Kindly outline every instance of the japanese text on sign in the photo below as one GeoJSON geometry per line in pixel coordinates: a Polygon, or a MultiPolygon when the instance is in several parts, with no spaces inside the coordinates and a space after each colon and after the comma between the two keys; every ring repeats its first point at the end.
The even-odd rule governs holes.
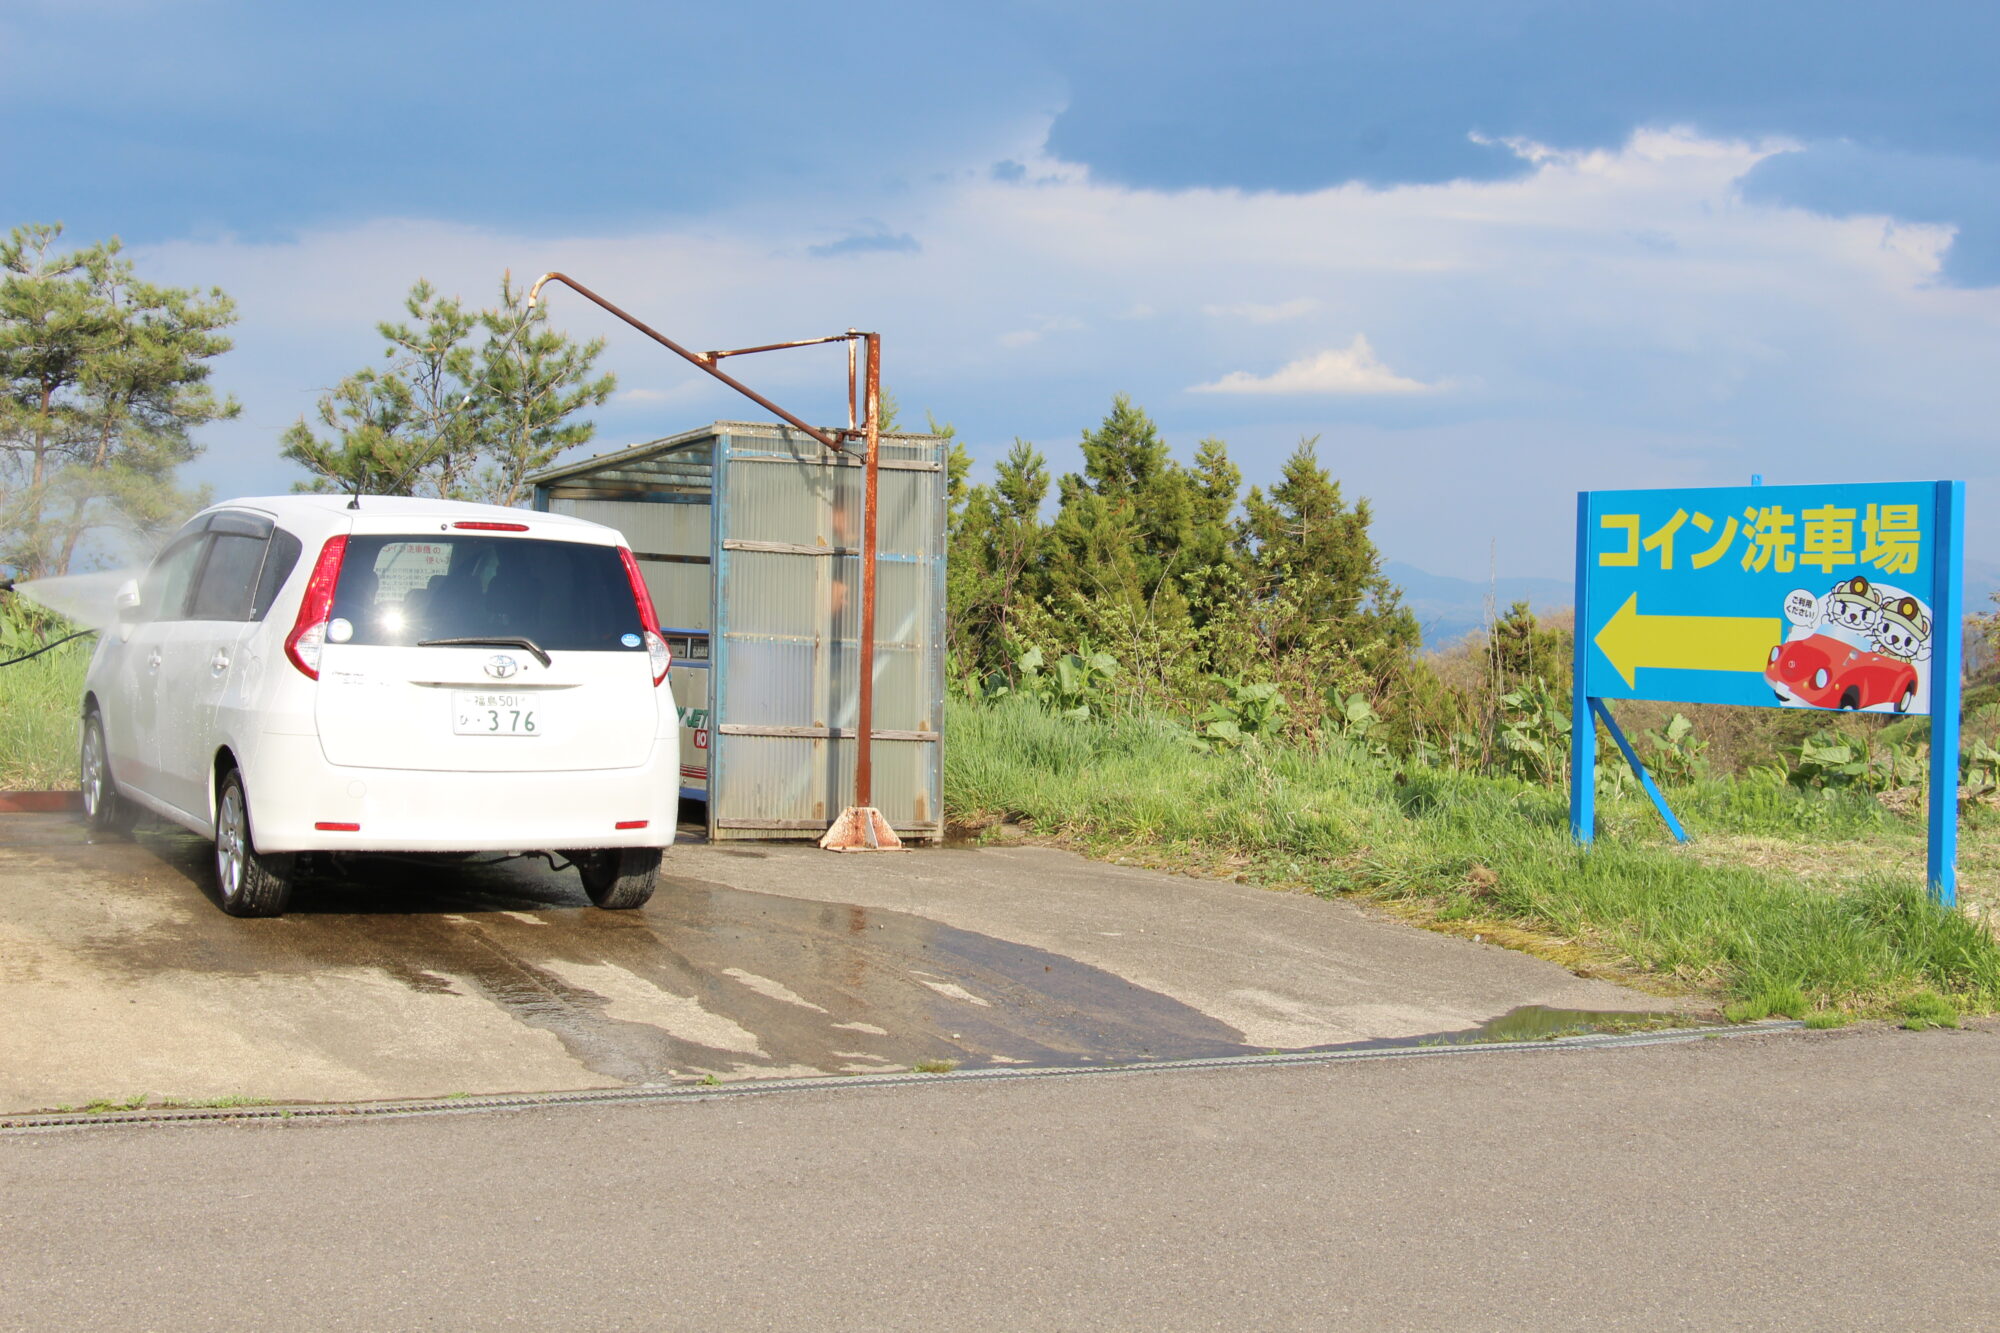
{"type": "Polygon", "coordinates": [[[1792,511],[1781,505],[1747,506],[1740,517],[1732,513],[1716,517],[1680,508],[1650,532],[1643,532],[1640,514],[1601,514],[1600,528],[1625,535],[1623,548],[1598,552],[1597,565],[1608,567],[1704,570],[1719,564],[1735,553],[1742,571],[1787,573],[1804,567],[1826,573],[1867,564],[1887,573],[1911,573],[1918,567],[1924,540],[1918,505],[1869,503],[1862,507],[1829,504],[1792,511]]]}

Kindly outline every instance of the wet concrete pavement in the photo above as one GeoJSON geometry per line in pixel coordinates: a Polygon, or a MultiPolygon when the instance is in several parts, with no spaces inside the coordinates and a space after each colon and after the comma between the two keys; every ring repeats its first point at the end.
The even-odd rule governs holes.
{"type": "Polygon", "coordinates": [[[226,918],[206,897],[209,844],[154,824],[131,839],[95,839],[67,815],[0,819],[0,1112],[84,1104],[100,1098],[342,1100],[598,1087],[955,1065],[1123,1063],[1298,1048],[1465,1029],[1523,1004],[1614,1010],[1656,1009],[1661,1002],[1524,957],[1370,918],[1353,906],[1089,862],[1049,849],[938,850],[875,858],[831,856],[801,845],[676,846],[656,898],[643,911],[610,914],[590,907],[574,877],[536,861],[447,866],[371,860],[307,881],[284,919],[226,918]]]}

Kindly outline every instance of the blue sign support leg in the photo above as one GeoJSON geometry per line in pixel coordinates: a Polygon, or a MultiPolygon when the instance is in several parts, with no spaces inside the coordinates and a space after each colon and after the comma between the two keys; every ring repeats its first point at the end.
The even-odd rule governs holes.
{"type": "Polygon", "coordinates": [[[1938,482],[1935,512],[1936,533],[1933,549],[1937,554],[1932,606],[1931,709],[1931,744],[1929,786],[1927,884],[1934,900],[1945,907],[1956,905],[1955,876],[1957,853],[1962,654],[1964,493],[1963,482],[1938,482]]]}
{"type": "Polygon", "coordinates": [[[1596,729],[1593,709],[1596,701],[1580,695],[1573,705],[1570,771],[1570,821],[1572,836],[1578,843],[1588,845],[1594,840],[1594,821],[1596,729]]]}
{"type": "Polygon", "coordinates": [[[1589,492],[1578,493],[1575,581],[1575,634],[1570,761],[1570,826],[1574,841],[1587,846],[1594,840],[1594,811],[1596,735],[1593,702],[1586,692],[1586,660],[1589,649],[1586,643],[1585,616],[1589,562],[1589,492]]]}
{"type": "Polygon", "coordinates": [[[1678,842],[1687,842],[1689,838],[1683,827],[1671,810],[1657,786],[1602,700],[1593,698],[1589,702],[1594,712],[1601,720],[1664,821],[1669,831],[1678,842]]]}

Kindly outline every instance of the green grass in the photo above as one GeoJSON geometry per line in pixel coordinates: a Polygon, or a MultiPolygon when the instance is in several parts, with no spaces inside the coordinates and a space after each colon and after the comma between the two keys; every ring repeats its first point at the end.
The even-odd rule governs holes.
{"type": "MultiPolygon", "coordinates": [[[[27,661],[0,668],[0,790],[35,790],[75,788],[78,780],[79,709],[83,680],[96,641],[86,636],[27,661]]],[[[32,649],[36,645],[12,634],[0,633],[0,662],[32,649]]],[[[49,638],[58,638],[70,630],[66,627],[51,630],[49,638]]],[[[0,623],[0,631],[12,626],[0,623]]]]}
{"type": "MultiPolygon", "coordinates": [[[[1596,847],[1581,849],[1569,839],[1565,793],[1521,782],[1404,765],[1342,746],[1254,748],[1208,755],[1190,749],[1169,724],[1142,716],[1077,722],[1052,716],[1024,699],[984,706],[953,700],[949,710],[944,799],[949,817],[965,825],[1007,819],[1100,855],[1119,855],[1319,892],[1373,896],[1426,923],[1536,950],[1582,971],[1640,979],[1660,989],[1712,993],[1764,1015],[1823,1009],[1891,1013],[1912,994],[1934,992],[1967,1011],[2000,1008],[2000,947],[1979,925],[1930,904],[1916,874],[1857,870],[1829,891],[1777,866],[1698,856],[1671,843],[1644,799],[1603,799],[1596,847]]],[[[1673,792],[1677,808],[1695,832],[1726,830],[1794,839],[1805,853],[1851,843],[1856,866],[1871,865],[1875,849],[1916,835],[1865,796],[1806,792],[1754,780],[1702,782],[1673,792]]]]}
{"type": "Polygon", "coordinates": [[[1906,997],[1896,1006],[1903,1019],[1901,1026],[1909,1030],[1920,1031],[1932,1028],[1955,1028],[1959,1026],[1959,1011],[1950,1001],[1933,992],[1921,991],[1906,997]]]}

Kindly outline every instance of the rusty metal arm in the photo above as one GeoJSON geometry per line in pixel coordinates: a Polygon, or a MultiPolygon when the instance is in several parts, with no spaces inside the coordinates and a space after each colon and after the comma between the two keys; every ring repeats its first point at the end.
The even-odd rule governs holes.
{"type": "Polygon", "coordinates": [[[864,442],[863,548],[861,553],[862,601],[858,640],[858,719],[854,781],[854,805],[845,808],[819,843],[832,850],[894,850],[902,846],[888,820],[872,804],[872,752],[879,526],[880,385],[881,335],[851,329],[839,335],[703,353],[688,350],[561,272],[550,272],[537,279],[528,292],[526,307],[532,312],[542,287],[551,281],[560,282],[837,453],[844,453],[840,441],[859,439],[864,442]],[[717,368],[722,358],[844,341],[848,344],[849,424],[845,431],[824,431],[811,426],[717,368]],[[857,426],[857,396],[863,409],[857,426]],[[858,365],[857,351],[866,358],[858,365]]]}
{"type": "Polygon", "coordinates": [[[841,334],[727,350],[712,351],[702,354],[710,361],[728,357],[826,344],[837,342],[851,342],[862,336],[858,331],[850,330],[841,334]]]}
{"type": "Polygon", "coordinates": [[[525,306],[531,310],[535,308],[541,288],[551,281],[559,282],[625,322],[703,371],[742,394],[831,450],[842,453],[841,434],[823,430],[810,425],[720,369],[716,364],[717,359],[724,356],[849,339],[858,335],[852,333],[794,343],[716,353],[699,353],[688,350],[588,288],[560,272],[549,272],[539,277],[529,290],[525,306]]]}

